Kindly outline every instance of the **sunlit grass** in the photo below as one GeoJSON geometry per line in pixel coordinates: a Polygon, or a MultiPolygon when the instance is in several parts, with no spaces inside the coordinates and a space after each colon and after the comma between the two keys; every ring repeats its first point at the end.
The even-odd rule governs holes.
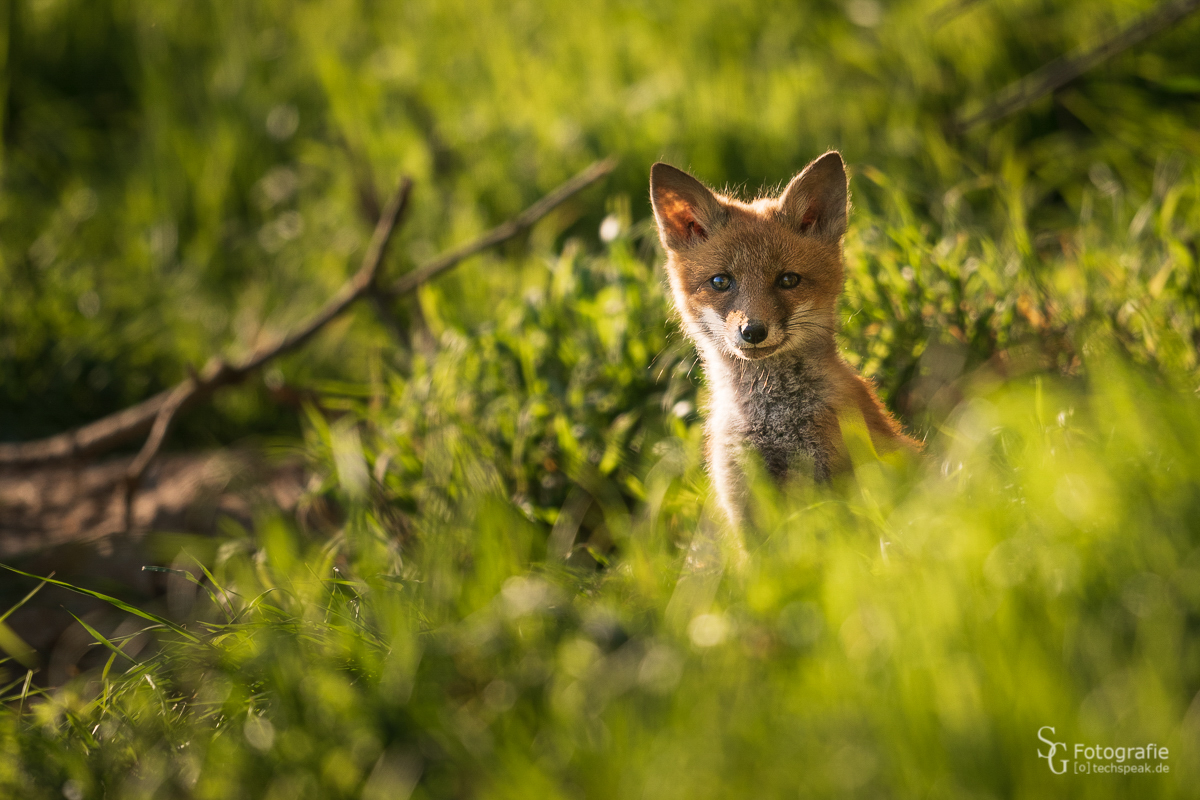
{"type": "Polygon", "coordinates": [[[493,796],[704,797],[862,794],[1051,794],[1094,797],[1187,796],[1195,744],[1184,717],[1197,676],[1197,530],[1200,466],[1197,401],[1150,384],[1117,362],[1098,355],[1086,384],[1029,378],[979,384],[934,438],[928,458],[903,468],[862,462],[853,480],[761,497],[758,530],[749,533],[741,556],[702,519],[695,451],[686,445],[648,458],[645,489],[657,502],[640,508],[614,542],[609,569],[568,565],[545,557],[538,528],[502,495],[480,491],[422,523],[412,547],[401,549],[379,534],[377,507],[351,479],[330,487],[344,505],[347,524],[334,540],[303,535],[282,519],[263,519],[256,541],[230,539],[216,551],[185,637],[160,628],[157,648],[134,664],[114,654],[103,674],[90,674],[0,715],[5,734],[0,782],[21,797],[54,796],[69,779],[83,797],[394,797],[493,796]],[[1171,775],[1057,778],[1035,754],[1041,725],[1054,725],[1069,742],[1159,742],[1170,748],[1171,775]]]}
{"type": "MultiPolygon", "coordinates": [[[[248,530],[228,522],[215,538],[155,535],[169,601],[121,608],[125,623],[85,622],[105,665],[47,689],[11,630],[0,633],[0,796],[23,798],[573,798],[1194,796],[1200,741],[1194,697],[1200,686],[1200,404],[1197,400],[1197,231],[1200,227],[1194,20],[1111,62],[1006,122],[954,138],[946,118],[1056,55],[1088,42],[1148,4],[980,2],[941,28],[928,23],[937,2],[651,6],[593,0],[582,4],[282,2],[242,6],[95,1],[16,4],[0,193],[0,436],[27,439],[137,400],[223,349],[243,349],[302,315],[340,283],[370,228],[371,198],[403,171],[417,180],[412,216],[396,244],[391,276],[496,222],[599,155],[623,159],[611,182],[575,199],[518,245],[474,259],[391,311],[412,340],[404,345],[366,311],[276,367],[270,379],[317,389],[322,403],[272,446],[305,459],[314,477],[294,517],[263,507],[248,530]],[[668,306],[646,199],[648,165],[661,157],[746,193],[784,180],[829,145],[847,154],[853,200],[841,334],[842,349],[928,447],[913,463],[858,462],[854,475],[828,486],[757,487],[753,528],[737,539],[720,530],[703,465],[703,378],[668,306]],[[1043,725],[1068,743],[1168,746],[1167,775],[1054,775],[1038,753],[1043,725]]],[[[252,385],[183,420],[176,442],[227,442],[245,431],[285,432],[291,422],[252,385]]],[[[5,573],[18,598],[38,581],[5,573]]]]}

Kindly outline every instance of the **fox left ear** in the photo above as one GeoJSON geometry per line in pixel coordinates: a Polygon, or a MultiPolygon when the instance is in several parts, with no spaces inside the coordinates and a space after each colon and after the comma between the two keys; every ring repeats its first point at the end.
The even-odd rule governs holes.
{"type": "Polygon", "coordinates": [[[838,241],[846,231],[848,212],[848,182],[843,160],[838,151],[830,151],[817,158],[789,183],[780,199],[780,214],[799,232],[838,241]]]}

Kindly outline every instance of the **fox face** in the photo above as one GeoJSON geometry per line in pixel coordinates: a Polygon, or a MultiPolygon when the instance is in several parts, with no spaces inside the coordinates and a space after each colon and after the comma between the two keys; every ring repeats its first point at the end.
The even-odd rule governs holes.
{"type": "Polygon", "coordinates": [[[817,159],[792,180],[780,196],[746,203],[714,193],[690,175],[660,162],[651,171],[651,199],[662,243],[668,254],[667,270],[676,305],[686,329],[705,357],[752,361],[786,356],[814,356],[835,350],[836,303],[844,283],[841,247],[848,211],[847,178],[840,154],[831,151],[817,159]]]}

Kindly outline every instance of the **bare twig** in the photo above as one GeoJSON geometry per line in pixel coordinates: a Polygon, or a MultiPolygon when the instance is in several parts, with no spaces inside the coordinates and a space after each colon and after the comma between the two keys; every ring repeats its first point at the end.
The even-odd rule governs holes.
{"type": "Polygon", "coordinates": [[[123,528],[127,531],[131,529],[133,521],[133,505],[134,497],[149,465],[160,449],[175,417],[184,403],[196,390],[199,382],[193,377],[175,387],[166,401],[161,406],[155,418],[149,435],[138,454],[127,470],[124,483],[123,528]]]}
{"type": "MultiPolygon", "coordinates": [[[[299,328],[269,347],[258,351],[242,364],[222,370],[223,363],[215,367],[214,375],[232,374],[236,381],[274,358],[301,345],[343,312],[356,300],[368,292],[375,283],[391,236],[406,207],[411,188],[411,181],[405,177],[390,204],[381,214],[359,271],[324,307],[299,328]]],[[[133,501],[146,470],[159,451],[175,417],[185,404],[206,388],[204,380],[193,372],[192,376],[174,387],[156,414],[149,434],[140,451],[127,470],[124,485],[124,530],[130,530],[133,522],[133,501]]]]}
{"type": "Polygon", "coordinates": [[[159,410],[173,390],[168,389],[132,406],[79,428],[36,441],[12,444],[0,444],[0,466],[16,466],[83,457],[110,449],[147,432],[150,428],[159,410]]]}
{"type": "Polygon", "coordinates": [[[375,305],[415,290],[418,286],[476,253],[519,235],[563,202],[612,171],[617,162],[611,158],[593,164],[512,219],[465,245],[459,247],[408,273],[386,290],[376,283],[388,241],[407,204],[412,182],[405,179],[396,195],[382,213],[358,273],[342,289],[302,325],[267,347],[261,348],[242,361],[232,364],[220,359],[211,360],[199,374],[193,374],[179,384],[133,406],[76,429],[37,441],[0,445],[0,468],[80,458],[98,454],[145,434],[151,433],[127,475],[126,514],[130,513],[132,495],[177,415],[210,397],[218,388],[239,382],[271,360],[303,345],[325,326],[361,298],[369,295],[375,305]]]}
{"type": "Polygon", "coordinates": [[[376,291],[386,299],[392,299],[415,290],[420,285],[455,266],[460,262],[484,250],[502,243],[522,233],[563,202],[611,172],[616,166],[616,158],[610,158],[594,163],[513,218],[489,231],[473,241],[452,250],[405,274],[388,288],[381,287],[376,291]]]}
{"type": "Polygon", "coordinates": [[[1095,66],[1171,26],[1199,8],[1200,0],[1169,0],[1128,26],[1114,33],[1101,43],[1049,63],[997,93],[981,110],[971,114],[959,114],[954,126],[961,132],[978,125],[994,122],[1024,108],[1040,98],[1060,88],[1095,66]]]}
{"type": "Polygon", "coordinates": [[[352,304],[367,293],[375,285],[392,232],[406,209],[411,188],[411,180],[404,178],[397,192],[382,212],[363,259],[362,267],[352,279],[342,286],[334,297],[305,323],[272,346],[264,348],[249,357],[246,362],[235,369],[243,373],[254,370],[275,357],[298,348],[307,342],[329,322],[340,315],[352,304]]]}
{"type": "Polygon", "coordinates": [[[245,359],[233,364],[215,358],[199,373],[141,403],[78,429],[35,442],[0,445],[0,466],[11,466],[81,457],[101,452],[150,431],[151,435],[128,474],[133,475],[139,462],[145,461],[138,471],[138,480],[157,451],[173,419],[181,412],[207,398],[220,387],[239,382],[271,360],[300,347],[370,290],[376,281],[390,238],[406,207],[411,189],[411,181],[405,178],[379,219],[359,270],[326,304],[301,325],[270,345],[258,349],[245,359]]]}

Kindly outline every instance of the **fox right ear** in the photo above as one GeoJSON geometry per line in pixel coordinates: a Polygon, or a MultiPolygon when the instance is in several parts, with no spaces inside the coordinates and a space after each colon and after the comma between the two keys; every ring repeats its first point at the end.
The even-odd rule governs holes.
{"type": "Polygon", "coordinates": [[[692,176],[660,161],[652,166],[650,184],[652,205],[662,243],[669,250],[678,251],[692,247],[704,241],[724,223],[726,216],[725,210],[712,192],[692,176]]]}

